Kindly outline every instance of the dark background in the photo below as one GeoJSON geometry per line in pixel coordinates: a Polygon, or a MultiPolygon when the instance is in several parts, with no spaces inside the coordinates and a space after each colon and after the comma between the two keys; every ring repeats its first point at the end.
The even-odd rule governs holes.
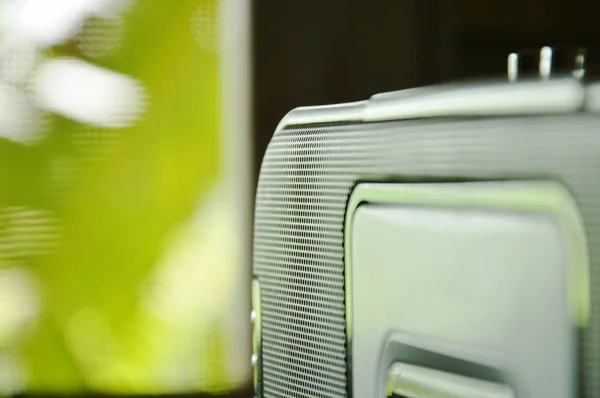
{"type": "Polygon", "coordinates": [[[255,0],[253,4],[253,58],[255,159],[254,170],[257,176],[265,149],[279,120],[294,107],[360,100],[366,99],[376,93],[471,77],[504,76],[506,72],[506,57],[510,52],[526,49],[538,50],[541,46],[584,46],[593,49],[600,40],[600,5],[588,0],[460,0],[255,0]]]}

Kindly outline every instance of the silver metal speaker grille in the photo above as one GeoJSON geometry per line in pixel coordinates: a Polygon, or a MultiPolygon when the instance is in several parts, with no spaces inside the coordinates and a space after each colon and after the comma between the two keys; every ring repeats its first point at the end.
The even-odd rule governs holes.
{"type": "Polygon", "coordinates": [[[255,214],[254,273],[260,280],[262,291],[262,392],[264,397],[343,397],[347,395],[347,371],[344,289],[343,227],[347,199],[358,181],[450,181],[542,178],[560,181],[570,189],[580,208],[588,235],[591,261],[592,305],[591,322],[582,333],[581,352],[582,396],[588,397],[600,396],[600,118],[585,113],[565,116],[526,117],[478,119],[438,119],[345,125],[290,127],[276,133],[267,150],[260,173],[255,214]]]}

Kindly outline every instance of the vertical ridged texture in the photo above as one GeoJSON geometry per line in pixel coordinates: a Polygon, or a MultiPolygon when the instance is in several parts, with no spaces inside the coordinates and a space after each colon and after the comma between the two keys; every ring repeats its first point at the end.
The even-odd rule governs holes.
{"type": "Polygon", "coordinates": [[[600,397],[600,118],[593,115],[577,114],[566,116],[478,119],[435,119],[348,125],[293,127],[280,131],[273,137],[265,156],[259,178],[255,217],[254,272],[261,282],[263,325],[262,390],[264,397],[343,397],[347,395],[344,275],[344,219],[347,201],[354,186],[361,181],[398,181],[403,182],[514,179],[552,179],[563,183],[571,192],[579,205],[588,236],[591,262],[592,310],[590,325],[582,332],[580,355],[583,397],[600,397]]]}

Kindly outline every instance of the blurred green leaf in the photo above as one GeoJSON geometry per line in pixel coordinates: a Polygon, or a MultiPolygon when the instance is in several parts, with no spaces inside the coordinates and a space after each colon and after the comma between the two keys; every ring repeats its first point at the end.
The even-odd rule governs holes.
{"type": "MultiPolygon", "coordinates": [[[[201,4],[216,6],[216,0],[140,0],[124,17],[125,32],[123,42],[115,53],[94,63],[138,79],[147,96],[147,107],[141,120],[132,127],[117,131],[120,141],[116,152],[99,160],[72,146],[72,136],[86,127],[60,117],[38,149],[43,155],[35,159],[34,150],[20,147],[3,149],[2,145],[14,145],[0,141],[0,151],[10,153],[12,158],[4,160],[21,169],[17,178],[8,172],[0,173],[0,181],[10,184],[11,190],[3,189],[0,201],[10,202],[12,196],[19,194],[21,203],[56,209],[62,233],[60,246],[52,256],[46,257],[35,271],[41,287],[42,315],[36,327],[25,335],[19,348],[26,365],[28,390],[61,392],[82,388],[115,390],[129,392],[155,392],[161,387],[153,383],[148,367],[152,364],[152,354],[160,350],[160,336],[169,337],[163,325],[144,315],[140,307],[142,293],[151,273],[165,250],[165,238],[177,227],[186,221],[219,179],[220,126],[219,121],[219,53],[213,49],[204,49],[194,40],[193,19],[201,4]],[[43,172],[56,162],[66,169],[61,173],[72,176],[67,188],[56,182],[65,176],[43,172]]],[[[53,55],[79,56],[74,46],[66,45],[54,50],[53,55]]],[[[100,140],[95,144],[97,152],[102,153],[102,147],[113,144],[100,140]]],[[[219,348],[215,347],[210,355],[218,360],[219,348]]],[[[97,129],[99,136],[110,136],[107,130],[97,129]]],[[[216,346],[224,344],[217,337],[216,346]]]]}

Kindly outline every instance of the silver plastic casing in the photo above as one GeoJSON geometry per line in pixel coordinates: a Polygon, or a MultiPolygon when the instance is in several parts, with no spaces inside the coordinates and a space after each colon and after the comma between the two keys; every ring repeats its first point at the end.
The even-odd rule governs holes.
{"type": "Polygon", "coordinates": [[[573,377],[575,393],[585,398],[600,395],[600,322],[595,307],[600,295],[600,201],[600,168],[597,160],[600,149],[600,119],[596,114],[600,109],[600,86],[583,83],[575,78],[550,78],[546,80],[452,84],[376,95],[368,100],[345,104],[296,108],[282,119],[266,152],[259,177],[255,214],[254,245],[254,275],[261,285],[261,350],[257,370],[260,381],[256,396],[274,397],[279,396],[293,397],[352,396],[352,331],[347,320],[352,317],[346,267],[346,221],[349,202],[356,187],[365,183],[386,184],[527,181],[556,184],[567,192],[580,215],[589,253],[589,274],[584,283],[582,304],[569,307],[569,321],[575,335],[573,377]]]}
{"type": "Polygon", "coordinates": [[[510,82],[473,82],[460,84],[456,83],[422,88],[411,89],[375,95],[368,100],[350,103],[296,108],[287,114],[281,121],[275,131],[279,131],[288,126],[348,122],[374,122],[421,118],[446,117],[487,117],[515,115],[553,114],[570,113],[582,110],[588,102],[591,111],[600,110],[600,84],[584,87],[579,80],[569,77],[543,81],[537,80],[510,82]]]}

